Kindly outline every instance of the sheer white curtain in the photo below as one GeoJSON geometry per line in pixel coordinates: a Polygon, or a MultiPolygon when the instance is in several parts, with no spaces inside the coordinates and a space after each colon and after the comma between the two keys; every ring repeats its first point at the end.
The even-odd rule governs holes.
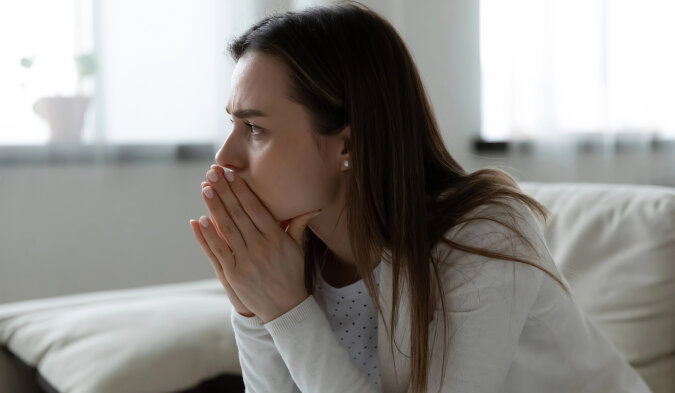
{"type": "Polygon", "coordinates": [[[672,49],[675,35],[675,3],[661,0],[630,1],[626,0],[480,0],[480,47],[482,82],[482,139],[487,140],[531,141],[535,153],[550,159],[574,160],[580,142],[611,158],[618,149],[628,149],[634,154],[649,154],[653,140],[675,139],[675,72],[675,53],[672,49]]]}

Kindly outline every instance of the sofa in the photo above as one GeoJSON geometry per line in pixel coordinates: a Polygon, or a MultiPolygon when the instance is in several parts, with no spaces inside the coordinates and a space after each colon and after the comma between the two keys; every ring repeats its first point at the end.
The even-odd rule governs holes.
{"type": "MultiPolygon", "coordinates": [[[[219,282],[214,279],[132,289],[79,294],[4,304],[0,304],[0,392],[118,393],[123,392],[187,393],[208,392],[243,392],[237,349],[230,321],[231,306],[219,282]]],[[[675,393],[675,188],[641,185],[520,182],[520,187],[547,207],[551,213],[549,220],[541,225],[556,264],[571,286],[573,295],[581,307],[606,334],[655,393],[675,393]]]]}

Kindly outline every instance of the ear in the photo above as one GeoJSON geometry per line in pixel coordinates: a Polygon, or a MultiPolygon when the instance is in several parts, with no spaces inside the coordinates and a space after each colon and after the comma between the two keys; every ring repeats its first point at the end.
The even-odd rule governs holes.
{"type": "Polygon", "coordinates": [[[351,146],[351,127],[347,124],[337,135],[339,138],[342,148],[340,154],[340,163],[342,170],[347,170],[351,169],[352,165],[351,146]],[[349,165],[345,167],[344,162],[347,161],[349,165]]]}

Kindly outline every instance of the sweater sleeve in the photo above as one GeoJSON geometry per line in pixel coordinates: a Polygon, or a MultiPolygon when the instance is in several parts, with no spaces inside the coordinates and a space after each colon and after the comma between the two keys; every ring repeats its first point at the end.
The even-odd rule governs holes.
{"type": "MultiPolygon", "coordinates": [[[[441,307],[437,304],[434,319],[431,324],[430,341],[435,335],[435,343],[430,344],[431,358],[429,370],[429,391],[490,393],[500,391],[514,358],[522,331],[546,274],[538,268],[525,263],[473,254],[454,249],[442,259],[450,266],[443,274],[444,295],[448,325],[444,328],[441,307]],[[443,333],[448,337],[447,349],[443,347],[443,333]],[[447,354],[446,363],[443,369],[443,351],[447,354]]],[[[547,267],[553,263],[533,215],[519,208],[521,221],[511,222],[526,236],[527,240],[520,239],[508,228],[489,220],[480,219],[473,221],[460,232],[452,235],[453,242],[513,256],[547,267]],[[528,240],[532,246],[527,245],[528,240]]]]}
{"type": "Polygon", "coordinates": [[[291,393],[300,393],[294,382],[269,333],[265,328],[261,319],[257,316],[249,317],[243,316],[233,309],[231,315],[231,320],[238,350],[238,355],[242,371],[242,376],[247,393],[266,393],[270,392],[291,393]]]}
{"type": "Polygon", "coordinates": [[[328,319],[314,297],[312,294],[293,309],[264,325],[271,336],[293,379],[302,392],[341,393],[377,393],[378,391],[352,361],[347,350],[341,346],[331,329],[328,319]]]}

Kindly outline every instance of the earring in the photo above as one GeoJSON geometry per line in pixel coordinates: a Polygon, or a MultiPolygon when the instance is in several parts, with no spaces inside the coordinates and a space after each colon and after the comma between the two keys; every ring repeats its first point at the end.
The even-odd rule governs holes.
{"type": "Polygon", "coordinates": [[[349,166],[349,161],[347,160],[345,161],[344,162],[344,166],[348,168],[349,166]]]}

